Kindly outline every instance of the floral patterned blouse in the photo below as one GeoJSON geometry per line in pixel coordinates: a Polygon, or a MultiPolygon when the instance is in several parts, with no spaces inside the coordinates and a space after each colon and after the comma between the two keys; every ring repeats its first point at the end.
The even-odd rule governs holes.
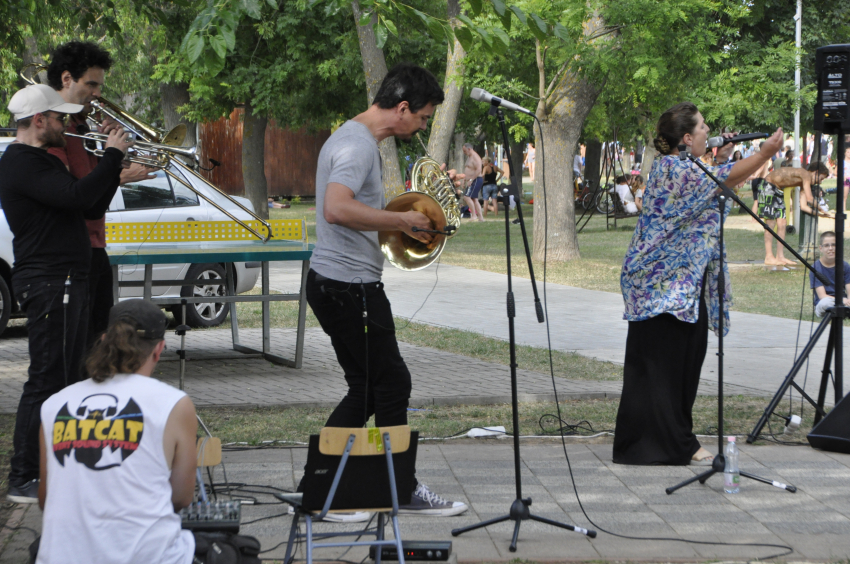
{"type": "MultiPolygon", "coordinates": [[[[684,322],[696,323],[699,313],[699,300],[704,273],[708,286],[706,295],[710,327],[717,333],[719,317],[718,277],[719,273],[719,205],[715,196],[717,184],[693,163],[680,160],[677,155],[665,155],[655,160],[648,179],[643,201],[644,207],[625,257],[621,277],[621,288],[625,303],[624,320],[642,321],[668,312],[684,322]]],[[[728,332],[731,291],[728,269],[724,269],[725,285],[724,334],[728,332]]],[[[734,162],[708,168],[721,181],[727,179],[734,162]]],[[[726,215],[731,207],[727,202],[726,215]]]]}

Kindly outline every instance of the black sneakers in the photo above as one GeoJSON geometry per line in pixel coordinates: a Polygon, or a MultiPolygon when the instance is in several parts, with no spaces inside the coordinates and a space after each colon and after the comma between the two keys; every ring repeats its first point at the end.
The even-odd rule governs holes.
{"type": "Polygon", "coordinates": [[[39,479],[33,479],[19,486],[10,486],[7,495],[7,500],[11,502],[22,504],[32,504],[38,502],[38,495],[39,479]]]}
{"type": "Polygon", "coordinates": [[[468,507],[465,503],[457,501],[449,501],[434,493],[424,483],[419,483],[411,498],[411,504],[399,506],[399,514],[410,514],[434,516],[451,516],[458,515],[466,511],[468,507]]]}

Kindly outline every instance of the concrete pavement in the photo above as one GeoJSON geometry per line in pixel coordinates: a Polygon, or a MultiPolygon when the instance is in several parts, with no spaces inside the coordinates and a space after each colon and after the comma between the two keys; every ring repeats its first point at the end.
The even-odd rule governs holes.
{"type": "MultiPolygon", "coordinates": [[[[402,538],[412,540],[451,540],[457,560],[469,562],[507,561],[517,558],[534,562],[559,561],[750,561],[786,552],[777,546],[728,546],[701,543],[759,543],[792,547],[782,561],[846,561],[850,553],[850,456],[785,446],[742,446],[741,467],[755,474],[798,486],[796,495],[744,478],[739,495],[724,494],[722,476],[712,477],[705,485],[695,483],[667,496],[664,489],[696,474],[697,467],[637,467],[612,464],[610,444],[571,443],[566,446],[577,487],[574,491],[562,447],[558,440],[532,440],[522,442],[522,494],[533,499],[531,510],[536,515],[599,531],[595,539],[540,523],[525,521],[521,526],[517,553],[508,552],[513,522],[502,523],[452,538],[451,530],[505,514],[516,496],[511,441],[490,439],[419,444],[417,477],[439,494],[468,503],[471,508],[465,515],[446,518],[404,515],[399,518],[402,538]],[[603,532],[602,528],[618,534],[645,538],[641,540],[622,538],[603,532]],[[578,498],[592,521],[583,515],[578,498]]],[[[261,486],[237,494],[267,504],[244,506],[243,517],[243,533],[258,537],[267,558],[283,558],[286,540],[291,519],[271,495],[255,492],[271,491],[267,486],[292,490],[300,479],[307,453],[304,449],[257,449],[224,454],[228,480],[261,486]]],[[[24,562],[23,552],[34,536],[28,530],[19,530],[0,557],[1,564],[24,562]]],[[[316,558],[341,558],[356,563],[366,556],[366,549],[353,549],[343,556],[342,550],[328,549],[316,552],[316,558]]],[[[21,518],[21,525],[40,531],[40,511],[32,505],[21,518]]],[[[216,471],[215,482],[223,481],[221,471],[216,471]]],[[[304,560],[303,544],[296,559],[304,560]]]]}

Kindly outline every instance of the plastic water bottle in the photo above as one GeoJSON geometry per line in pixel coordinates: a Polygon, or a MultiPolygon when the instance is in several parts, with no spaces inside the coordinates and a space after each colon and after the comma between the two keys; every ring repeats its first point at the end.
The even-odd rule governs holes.
{"type": "Polygon", "coordinates": [[[730,435],[725,451],[724,487],[725,492],[731,494],[736,494],[740,492],[740,478],[738,462],[739,452],[736,443],[736,438],[730,435]]]}

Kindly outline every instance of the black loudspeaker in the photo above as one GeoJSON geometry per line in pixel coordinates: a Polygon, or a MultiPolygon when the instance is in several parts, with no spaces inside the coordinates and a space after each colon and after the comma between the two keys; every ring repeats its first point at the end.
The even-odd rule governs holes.
{"type": "Polygon", "coordinates": [[[828,451],[850,454],[850,401],[846,395],[812,430],[807,436],[808,440],[812,447],[828,451]]]}
{"type": "Polygon", "coordinates": [[[850,88],[850,44],[823,46],[816,50],[816,72],[818,84],[817,101],[814,110],[814,130],[828,134],[841,134],[850,130],[850,109],[848,95],[850,88]]]}

